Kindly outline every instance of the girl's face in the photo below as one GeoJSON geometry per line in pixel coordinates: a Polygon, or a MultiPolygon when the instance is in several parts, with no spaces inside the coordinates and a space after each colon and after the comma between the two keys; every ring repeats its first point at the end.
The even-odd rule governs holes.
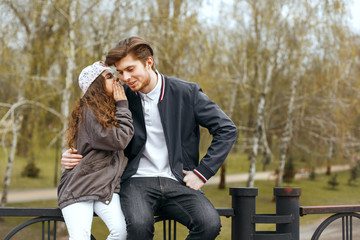
{"type": "Polygon", "coordinates": [[[101,74],[105,79],[105,88],[107,93],[111,95],[112,93],[113,95],[113,85],[114,81],[119,81],[119,79],[113,75],[110,71],[106,70],[101,73],[101,74]]]}

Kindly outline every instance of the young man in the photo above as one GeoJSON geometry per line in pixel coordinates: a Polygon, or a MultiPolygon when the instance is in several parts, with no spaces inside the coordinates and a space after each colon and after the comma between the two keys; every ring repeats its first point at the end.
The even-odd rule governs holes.
{"type": "MultiPolygon", "coordinates": [[[[120,194],[122,207],[127,223],[128,239],[152,239],[154,231],[154,215],[160,213],[181,223],[189,229],[188,239],[215,239],[220,231],[221,225],[220,218],[215,208],[203,194],[201,188],[207,180],[217,172],[228,154],[237,136],[237,128],[223,111],[203,93],[199,85],[163,75],[156,70],[153,55],[153,50],[149,43],[138,37],[130,37],[119,42],[115,48],[111,49],[106,57],[105,63],[110,66],[114,65],[125,85],[125,90],[129,103],[129,108],[132,113],[135,135],[125,150],[125,154],[129,160],[128,165],[123,173],[120,194]],[[205,156],[199,161],[199,154],[200,126],[207,128],[214,138],[205,156]]],[[[69,169],[78,163],[82,157],[69,150],[63,154],[62,167],[69,169]]]]}

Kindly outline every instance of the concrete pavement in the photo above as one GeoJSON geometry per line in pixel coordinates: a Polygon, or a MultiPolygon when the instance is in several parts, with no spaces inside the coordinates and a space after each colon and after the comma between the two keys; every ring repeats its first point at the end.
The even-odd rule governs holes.
{"type": "MultiPolygon", "coordinates": [[[[37,189],[21,190],[17,190],[9,191],[8,194],[8,203],[28,202],[42,200],[50,200],[57,199],[57,189],[55,188],[48,188],[46,189],[37,189]]],[[[0,196],[2,196],[1,192],[0,196]]]]}

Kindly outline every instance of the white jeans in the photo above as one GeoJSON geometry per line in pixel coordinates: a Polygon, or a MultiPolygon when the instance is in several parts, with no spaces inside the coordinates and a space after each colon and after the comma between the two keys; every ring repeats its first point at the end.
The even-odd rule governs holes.
{"type": "Polygon", "coordinates": [[[107,205],[99,201],[85,201],[72,204],[67,206],[62,209],[62,213],[68,230],[69,236],[69,240],[89,240],[91,235],[91,228],[93,217],[94,212],[102,219],[107,226],[110,232],[109,237],[108,235],[107,240],[121,240],[126,239],[127,234],[126,231],[126,225],[125,220],[120,204],[120,199],[119,194],[114,193],[111,201],[109,205],[107,205]]]}

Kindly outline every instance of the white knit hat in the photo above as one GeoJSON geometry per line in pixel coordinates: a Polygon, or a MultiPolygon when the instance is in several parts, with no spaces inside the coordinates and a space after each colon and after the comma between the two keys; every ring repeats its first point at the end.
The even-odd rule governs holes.
{"type": "Polygon", "coordinates": [[[88,66],[82,70],[79,76],[79,85],[82,90],[84,94],[92,83],[103,71],[107,70],[111,72],[113,75],[113,72],[111,68],[106,66],[103,62],[99,61],[93,64],[88,66]]]}

